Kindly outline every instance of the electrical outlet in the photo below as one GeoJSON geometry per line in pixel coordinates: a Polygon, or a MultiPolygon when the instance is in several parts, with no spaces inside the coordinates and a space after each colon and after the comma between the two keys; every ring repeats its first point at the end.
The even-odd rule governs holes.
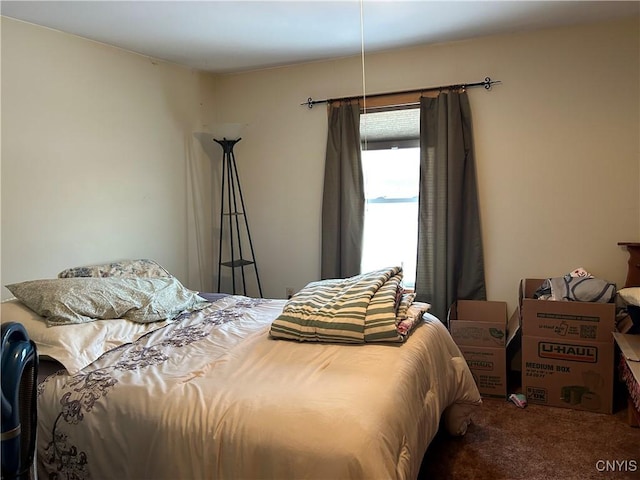
{"type": "Polygon", "coordinates": [[[289,299],[293,296],[295,292],[293,287],[287,287],[286,290],[286,298],[289,299]]]}

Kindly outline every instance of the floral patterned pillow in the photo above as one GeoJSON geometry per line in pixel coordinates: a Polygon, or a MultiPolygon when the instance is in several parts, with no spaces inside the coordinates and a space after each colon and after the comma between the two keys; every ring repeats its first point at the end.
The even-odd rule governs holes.
{"type": "Polygon", "coordinates": [[[173,319],[183,312],[204,308],[209,303],[194,292],[183,286],[176,277],[162,278],[147,278],[117,277],[103,278],[83,277],[79,278],[46,279],[27,281],[5,286],[9,291],[24,304],[39,315],[44,317],[48,326],[85,323],[97,320],[124,319],[140,323],[147,323],[173,319]]]}
{"type": "Polygon", "coordinates": [[[129,278],[140,277],[155,277],[168,278],[173,276],[167,270],[153,260],[145,259],[137,259],[135,260],[127,260],[98,265],[75,267],[64,270],[58,274],[58,278],[95,277],[125,277],[129,278]]]}

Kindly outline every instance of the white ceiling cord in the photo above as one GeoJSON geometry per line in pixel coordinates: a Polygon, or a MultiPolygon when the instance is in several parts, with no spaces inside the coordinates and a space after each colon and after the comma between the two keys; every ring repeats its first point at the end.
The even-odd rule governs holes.
{"type": "Polygon", "coordinates": [[[361,54],[362,76],[363,100],[363,110],[366,114],[366,83],[365,60],[365,54],[364,31],[364,0],[360,0],[360,25],[361,47],[361,54]]]}

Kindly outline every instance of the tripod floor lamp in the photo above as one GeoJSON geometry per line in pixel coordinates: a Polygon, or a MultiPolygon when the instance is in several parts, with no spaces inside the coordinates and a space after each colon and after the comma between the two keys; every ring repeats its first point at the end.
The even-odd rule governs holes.
{"type": "Polygon", "coordinates": [[[222,267],[231,268],[232,290],[234,295],[238,294],[237,287],[237,280],[241,280],[243,294],[247,296],[247,285],[245,273],[245,269],[254,269],[259,294],[262,298],[262,291],[244,203],[235,156],[233,150],[235,144],[239,142],[241,138],[231,140],[226,138],[221,140],[213,138],[215,142],[222,146],[223,152],[221,187],[220,233],[218,259],[218,292],[220,292],[222,267]],[[228,258],[223,261],[223,244],[224,240],[228,241],[228,258]]]}

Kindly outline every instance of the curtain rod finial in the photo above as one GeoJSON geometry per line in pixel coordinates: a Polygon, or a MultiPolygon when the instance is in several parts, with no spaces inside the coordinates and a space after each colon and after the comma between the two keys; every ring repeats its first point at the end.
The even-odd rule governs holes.
{"type": "Polygon", "coordinates": [[[314,104],[315,103],[311,97],[308,97],[307,101],[303,103],[299,104],[302,105],[308,105],[306,106],[310,109],[312,109],[314,104]]]}
{"type": "Polygon", "coordinates": [[[491,90],[492,86],[495,84],[499,84],[502,82],[500,81],[494,81],[489,77],[485,77],[485,79],[483,83],[486,90],[491,90]]]}

